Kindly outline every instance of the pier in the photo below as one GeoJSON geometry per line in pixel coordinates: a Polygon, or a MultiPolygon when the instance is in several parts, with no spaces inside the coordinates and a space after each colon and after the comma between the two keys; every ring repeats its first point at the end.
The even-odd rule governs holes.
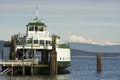
{"type": "MultiPolygon", "coordinates": [[[[0,66],[2,66],[2,70],[1,74],[5,74],[10,73],[12,75],[16,74],[19,71],[21,71],[23,75],[27,75],[25,74],[30,73],[31,75],[38,74],[42,71],[40,70],[44,71],[43,68],[47,68],[45,70],[47,69],[49,74],[55,76],[53,75],[57,75],[57,57],[56,46],[55,48],[56,44],[56,35],[53,35],[52,38],[52,49],[50,50],[40,50],[41,52],[41,62],[39,62],[37,58],[36,60],[34,57],[35,54],[33,53],[34,51],[33,47],[32,49],[31,47],[32,51],[32,56],[29,56],[29,59],[26,59],[26,56],[24,55],[23,54],[21,60],[20,58],[18,58],[22,56],[18,56],[15,51],[16,41],[16,39],[13,35],[11,38],[11,44],[10,55],[9,60],[5,61],[5,60],[0,61],[0,66]]],[[[24,52],[25,55],[25,51],[24,50],[20,50],[24,52]]]]}

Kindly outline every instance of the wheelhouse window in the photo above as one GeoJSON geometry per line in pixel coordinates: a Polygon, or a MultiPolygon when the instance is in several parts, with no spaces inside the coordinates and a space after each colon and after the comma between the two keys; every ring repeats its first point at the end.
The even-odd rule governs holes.
{"type": "Polygon", "coordinates": [[[52,43],[50,41],[46,41],[46,44],[49,45],[52,43]]]}
{"type": "Polygon", "coordinates": [[[38,40],[34,40],[34,44],[38,44],[38,40]]]}
{"type": "Polygon", "coordinates": [[[62,59],[60,56],[60,61],[62,59]]]}
{"type": "Polygon", "coordinates": [[[28,42],[27,40],[28,44],[32,44],[32,40],[28,40],[28,42]]]}
{"type": "Polygon", "coordinates": [[[42,44],[44,44],[44,40],[40,40],[40,44],[44,45],[42,44]]]}
{"type": "Polygon", "coordinates": [[[44,31],[44,29],[41,25],[39,28],[39,31],[44,31]]]}
{"type": "Polygon", "coordinates": [[[35,26],[35,31],[38,31],[38,26],[35,26]]]}
{"type": "Polygon", "coordinates": [[[29,29],[29,31],[34,31],[34,26],[30,26],[29,29]]]}
{"type": "Polygon", "coordinates": [[[47,40],[46,43],[47,44],[49,44],[47,40]]]}

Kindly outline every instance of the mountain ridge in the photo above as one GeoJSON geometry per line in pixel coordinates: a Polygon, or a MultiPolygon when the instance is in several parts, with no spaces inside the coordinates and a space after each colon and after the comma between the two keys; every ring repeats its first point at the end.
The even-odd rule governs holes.
{"type": "MultiPolygon", "coordinates": [[[[70,39],[71,42],[75,42],[86,43],[91,44],[104,46],[105,45],[117,45],[119,43],[114,43],[109,41],[96,41],[91,39],[87,39],[81,36],[71,35],[69,39],[70,39]]],[[[119,45],[120,45],[120,44],[119,44],[119,45]]]]}
{"type": "Polygon", "coordinates": [[[5,41],[1,40],[0,41],[0,53],[2,51],[3,47],[5,41]]]}
{"type": "MultiPolygon", "coordinates": [[[[95,56],[99,53],[101,52],[89,52],[81,50],[71,49],[71,56],[95,56]]],[[[103,57],[120,57],[120,53],[101,53],[103,57]]]]}
{"type": "Polygon", "coordinates": [[[103,45],[105,46],[93,44],[86,43],[74,42],[70,42],[69,44],[71,49],[80,50],[86,51],[89,52],[95,52],[108,53],[120,53],[120,45],[103,45]]]}

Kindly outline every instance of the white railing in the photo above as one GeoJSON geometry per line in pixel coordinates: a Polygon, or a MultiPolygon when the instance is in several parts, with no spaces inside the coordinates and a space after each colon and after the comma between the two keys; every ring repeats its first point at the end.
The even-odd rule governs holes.
{"type": "Polygon", "coordinates": [[[29,66],[33,64],[38,64],[38,60],[23,60],[25,61],[19,60],[10,60],[6,61],[0,61],[0,65],[4,66],[8,65],[6,66],[10,65],[8,66],[24,66],[22,65],[26,66],[29,66]]]}

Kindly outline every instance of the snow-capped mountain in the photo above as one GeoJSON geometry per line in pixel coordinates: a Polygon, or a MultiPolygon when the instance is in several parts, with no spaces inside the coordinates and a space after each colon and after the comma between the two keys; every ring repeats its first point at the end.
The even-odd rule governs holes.
{"type": "Polygon", "coordinates": [[[70,38],[71,41],[70,44],[71,49],[81,50],[91,52],[102,52],[113,53],[117,53],[115,52],[120,53],[120,45],[116,45],[115,43],[107,42],[100,42],[87,39],[86,39],[82,37],[78,37],[74,35],[73,34],[70,38]]]}
{"type": "Polygon", "coordinates": [[[116,43],[114,43],[107,41],[95,41],[90,39],[86,39],[80,36],[80,37],[75,35],[71,35],[70,37],[70,41],[73,42],[88,43],[89,44],[102,45],[102,46],[107,45],[116,45],[116,43]]]}

